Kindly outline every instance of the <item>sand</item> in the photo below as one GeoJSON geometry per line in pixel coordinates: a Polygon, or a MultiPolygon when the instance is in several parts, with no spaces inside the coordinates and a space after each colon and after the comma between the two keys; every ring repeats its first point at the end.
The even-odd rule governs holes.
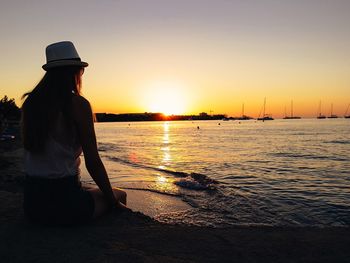
{"type": "MultiPolygon", "coordinates": [[[[21,155],[22,151],[18,141],[0,143],[0,262],[7,262],[349,262],[350,258],[350,227],[315,228],[297,227],[280,228],[272,227],[237,227],[215,228],[162,224],[139,212],[113,212],[96,221],[76,227],[46,227],[32,224],[26,221],[22,209],[23,196],[22,191],[23,173],[21,155]]],[[[187,205],[172,198],[164,199],[156,194],[129,190],[129,204],[136,210],[141,211],[150,215],[168,211],[170,203],[171,209],[177,210],[186,209],[187,205]],[[146,202],[141,200],[150,200],[146,202]]]]}
{"type": "MultiPolygon", "coordinates": [[[[140,212],[153,218],[160,216],[162,214],[167,214],[181,211],[191,209],[189,205],[178,198],[170,195],[160,194],[155,192],[144,190],[140,190],[122,189],[127,192],[128,198],[128,206],[134,211],[140,212]]],[[[81,177],[83,182],[87,178],[91,179],[85,166],[84,158],[81,158],[81,177]]]]}
{"type": "Polygon", "coordinates": [[[147,191],[134,190],[124,189],[127,193],[128,199],[128,205],[133,211],[140,212],[144,214],[153,218],[160,216],[162,214],[166,214],[191,209],[191,206],[177,198],[172,196],[164,195],[159,194],[147,191]]]}

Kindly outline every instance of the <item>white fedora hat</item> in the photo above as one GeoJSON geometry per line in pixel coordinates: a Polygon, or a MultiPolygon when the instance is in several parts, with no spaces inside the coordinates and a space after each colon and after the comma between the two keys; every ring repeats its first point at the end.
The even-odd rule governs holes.
{"type": "Polygon", "coordinates": [[[67,66],[74,66],[87,67],[88,63],[81,61],[81,60],[77,52],[77,51],[72,42],[68,41],[64,41],[60,42],[54,43],[46,47],[46,64],[45,64],[41,67],[46,71],[53,68],[67,66]]]}

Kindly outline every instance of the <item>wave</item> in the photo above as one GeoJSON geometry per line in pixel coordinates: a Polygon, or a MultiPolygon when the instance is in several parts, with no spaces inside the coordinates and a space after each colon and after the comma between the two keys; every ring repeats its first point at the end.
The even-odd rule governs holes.
{"type": "Polygon", "coordinates": [[[148,188],[129,187],[122,187],[123,189],[132,190],[141,191],[145,191],[159,194],[169,196],[181,198],[182,196],[182,195],[174,193],[165,192],[160,190],[148,188]]]}
{"type": "Polygon", "coordinates": [[[194,190],[215,190],[215,186],[214,188],[213,185],[209,184],[207,184],[197,181],[191,177],[187,177],[182,179],[181,179],[174,182],[174,184],[179,186],[183,188],[194,190]]]}
{"type": "Polygon", "coordinates": [[[323,143],[338,144],[350,144],[350,140],[333,140],[329,141],[324,141],[323,143]]]}
{"type": "Polygon", "coordinates": [[[98,143],[98,151],[101,152],[116,151],[121,150],[121,147],[117,146],[116,144],[110,143],[98,143]]]}
{"type": "Polygon", "coordinates": [[[181,177],[181,179],[174,182],[177,185],[181,187],[193,190],[215,190],[216,188],[214,185],[218,184],[219,182],[215,180],[210,178],[206,175],[198,173],[185,173],[187,172],[169,170],[151,166],[149,165],[133,162],[121,158],[115,157],[108,157],[110,160],[124,164],[132,167],[139,168],[156,171],[172,175],[176,177],[181,177]]]}
{"type": "Polygon", "coordinates": [[[295,158],[299,158],[320,160],[324,160],[341,161],[348,161],[348,159],[334,156],[317,155],[309,154],[303,154],[291,153],[281,152],[279,153],[271,153],[272,156],[277,157],[284,157],[295,158]]]}

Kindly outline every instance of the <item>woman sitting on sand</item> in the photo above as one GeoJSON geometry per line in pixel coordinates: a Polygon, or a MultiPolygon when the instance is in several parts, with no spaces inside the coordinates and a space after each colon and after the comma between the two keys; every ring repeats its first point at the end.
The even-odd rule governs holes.
{"type": "Polygon", "coordinates": [[[112,188],[105,169],[98,153],[93,121],[93,114],[89,102],[80,95],[82,74],[89,63],[82,62],[72,42],[65,41],[49,45],[46,49],[46,56],[47,62],[42,68],[47,72],[42,79],[32,91],[23,95],[25,99],[22,109],[23,116],[22,125],[23,140],[25,151],[25,168],[26,176],[24,194],[24,211],[27,217],[33,221],[48,224],[74,224],[98,217],[112,208],[126,209],[126,193],[119,189],[112,188]],[[83,151],[87,170],[99,188],[83,187],[80,181],[80,156],[83,151]]]}

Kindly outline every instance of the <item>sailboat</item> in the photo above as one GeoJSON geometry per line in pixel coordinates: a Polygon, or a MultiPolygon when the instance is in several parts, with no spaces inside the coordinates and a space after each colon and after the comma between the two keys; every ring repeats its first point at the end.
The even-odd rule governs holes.
{"type": "Polygon", "coordinates": [[[321,110],[321,100],[319,103],[318,114],[317,119],[324,119],[327,117],[324,115],[322,115],[321,110]]]}
{"type": "Polygon", "coordinates": [[[282,119],[300,119],[302,118],[298,116],[294,116],[293,113],[293,99],[291,102],[291,115],[290,116],[286,116],[286,114],[285,112],[285,117],[282,119]]]}
{"type": "Polygon", "coordinates": [[[275,120],[270,116],[272,115],[266,114],[265,115],[266,101],[266,97],[264,98],[263,113],[262,117],[261,118],[259,113],[259,118],[258,116],[257,120],[263,120],[261,121],[270,120],[275,120]]]}
{"type": "Polygon", "coordinates": [[[350,115],[348,115],[348,109],[349,111],[350,104],[348,104],[348,106],[345,112],[344,117],[345,118],[350,118],[350,115]]]}
{"type": "Polygon", "coordinates": [[[327,117],[329,118],[338,118],[338,116],[334,114],[333,113],[333,102],[331,105],[331,110],[330,114],[331,112],[330,116],[327,117]]]}
{"type": "Polygon", "coordinates": [[[252,119],[252,118],[244,114],[244,102],[242,105],[242,112],[241,117],[236,118],[239,120],[248,120],[252,119]]]}

